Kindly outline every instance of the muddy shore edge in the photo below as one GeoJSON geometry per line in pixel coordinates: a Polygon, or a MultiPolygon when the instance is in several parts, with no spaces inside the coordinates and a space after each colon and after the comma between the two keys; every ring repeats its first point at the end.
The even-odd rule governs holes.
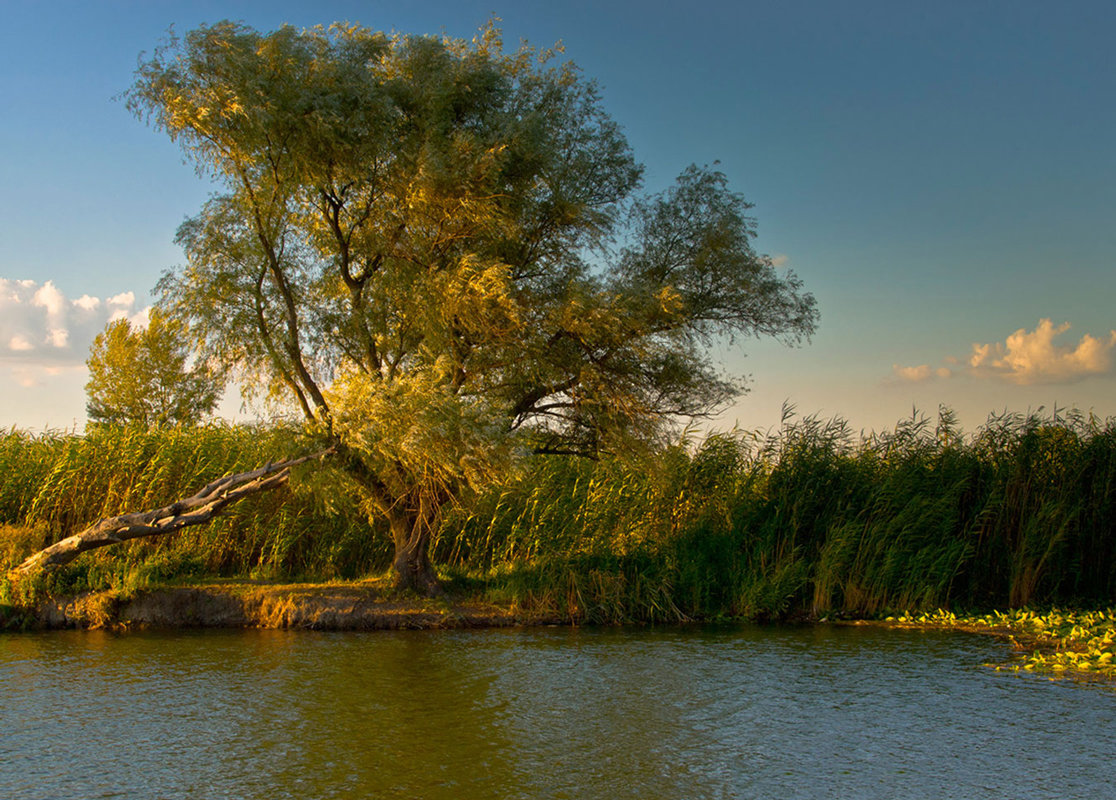
{"type": "Polygon", "coordinates": [[[351,584],[268,584],[242,583],[168,587],[137,591],[127,596],[110,591],[45,600],[30,609],[0,608],[0,629],[50,630],[54,629],[245,628],[328,630],[382,630],[502,627],[548,622],[482,600],[450,597],[435,599],[395,596],[371,582],[351,584]]]}
{"type": "MultiPolygon", "coordinates": [[[[66,598],[48,598],[28,607],[0,606],[0,633],[68,629],[106,629],[120,632],[150,629],[277,629],[331,631],[419,630],[514,627],[550,624],[577,624],[576,620],[558,617],[555,612],[498,603],[479,596],[450,594],[434,599],[394,591],[389,580],[382,578],[338,583],[278,583],[241,579],[196,584],[155,587],[123,593],[111,590],[66,598]]],[[[1009,642],[1017,657],[996,669],[1031,670],[1061,677],[1071,676],[1116,683],[1116,613],[1109,611],[1052,612],[1044,617],[1032,611],[993,612],[981,617],[958,617],[943,611],[883,619],[797,618],[795,622],[961,632],[993,636],[1009,642]]]]}

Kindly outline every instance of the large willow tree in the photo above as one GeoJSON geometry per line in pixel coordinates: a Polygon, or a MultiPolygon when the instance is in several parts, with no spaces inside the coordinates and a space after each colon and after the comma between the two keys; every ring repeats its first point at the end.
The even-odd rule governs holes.
{"type": "Polygon", "coordinates": [[[174,39],[140,66],[128,106],[167,133],[222,190],[177,232],[188,263],[161,281],[163,305],[196,333],[199,356],[233,367],[247,384],[295,403],[308,424],[332,442],[346,479],[391,526],[398,585],[430,591],[438,586],[426,552],[441,511],[530,452],[590,455],[633,439],[652,440],[677,420],[708,414],[740,391],[712,365],[708,349],[721,338],[765,334],[795,342],[815,328],[815,304],[792,274],[777,274],[770,260],[753,252],[749,207],[718,172],[691,167],[662,195],[636,198],[641,171],[618,127],[602,109],[597,88],[571,65],[527,46],[508,53],[491,25],[472,41],[388,34],[348,25],[264,33],[225,21],[174,39]]]}

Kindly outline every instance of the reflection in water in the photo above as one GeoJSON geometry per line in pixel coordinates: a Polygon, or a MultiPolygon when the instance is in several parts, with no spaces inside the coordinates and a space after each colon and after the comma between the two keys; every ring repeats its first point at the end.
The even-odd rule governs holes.
{"type": "Polygon", "coordinates": [[[979,665],[1005,655],[996,641],[967,635],[823,627],[729,627],[681,629],[565,629],[327,634],[271,631],[110,634],[99,632],[0,636],[0,798],[306,798],[361,797],[496,798],[918,798],[1116,796],[1110,757],[1116,752],[1116,690],[998,673],[979,665]]]}

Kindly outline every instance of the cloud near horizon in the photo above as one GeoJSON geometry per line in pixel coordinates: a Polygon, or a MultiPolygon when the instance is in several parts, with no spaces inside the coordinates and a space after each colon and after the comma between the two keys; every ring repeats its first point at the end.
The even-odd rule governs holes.
{"type": "Polygon", "coordinates": [[[896,377],[904,381],[913,382],[921,382],[936,378],[947,378],[952,376],[952,372],[948,368],[942,367],[935,369],[928,364],[924,364],[916,366],[901,366],[897,364],[893,364],[893,371],[896,377]]]}
{"type": "Polygon", "coordinates": [[[1101,340],[1086,333],[1074,347],[1056,345],[1053,339],[1071,328],[1068,322],[1055,326],[1050,319],[1042,319],[1032,333],[1020,328],[1007,338],[1005,343],[974,344],[968,364],[975,375],[996,377],[1021,385],[1053,383],[1072,383],[1087,377],[1109,373],[1112,369],[1112,351],[1116,343],[1116,330],[1110,331],[1108,336],[1101,340]]]}
{"type": "Polygon", "coordinates": [[[108,322],[126,318],[135,324],[145,325],[150,308],[137,309],[135,293],[128,291],[103,299],[86,295],[70,301],[50,279],[41,284],[33,280],[15,280],[0,278],[0,363],[10,368],[12,376],[20,386],[29,388],[40,384],[43,378],[74,368],[83,368],[92,341],[108,322]]]}
{"type": "MultiPolygon", "coordinates": [[[[1113,368],[1113,351],[1116,346],[1116,330],[1110,331],[1107,337],[1099,338],[1086,334],[1073,346],[1056,344],[1054,340],[1072,327],[1068,322],[1055,326],[1050,319],[1043,318],[1032,332],[1020,327],[1002,343],[973,343],[966,367],[940,367],[935,369],[926,364],[915,366],[893,365],[893,378],[905,382],[921,382],[939,378],[947,378],[962,372],[979,379],[996,379],[1020,385],[1049,384],[1069,384],[1094,376],[1110,374],[1113,368]]],[[[945,362],[959,365],[960,359],[948,357],[945,362]]]]}

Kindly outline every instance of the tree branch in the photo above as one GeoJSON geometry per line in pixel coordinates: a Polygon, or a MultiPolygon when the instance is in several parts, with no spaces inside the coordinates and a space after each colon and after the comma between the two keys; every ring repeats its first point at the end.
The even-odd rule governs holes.
{"type": "Polygon", "coordinates": [[[316,453],[276,463],[270,463],[251,471],[226,476],[212,482],[192,496],[158,509],[128,513],[100,520],[82,531],[66,538],[30,556],[8,574],[14,580],[42,569],[53,569],[69,563],[83,552],[133,539],[157,536],[177,531],[182,528],[207,522],[232,504],[250,495],[276,488],[287,483],[292,467],[310,460],[322,458],[335,452],[333,447],[316,453]]]}

